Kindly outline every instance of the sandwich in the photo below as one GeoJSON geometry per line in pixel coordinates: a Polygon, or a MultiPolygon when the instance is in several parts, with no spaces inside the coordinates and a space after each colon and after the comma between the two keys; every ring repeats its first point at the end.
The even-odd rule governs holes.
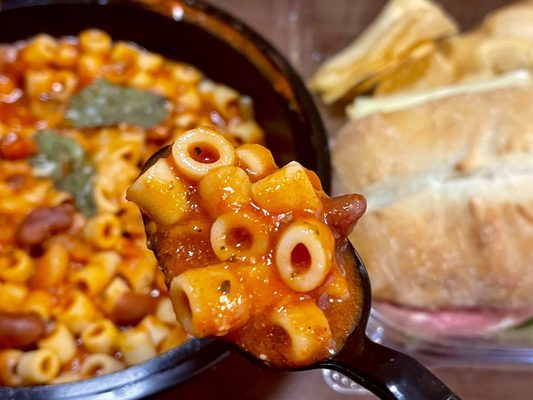
{"type": "Polygon", "coordinates": [[[332,141],[332,158],[336,174],[335,192],[360,192],[367,198],[368,210],[350,237],[368,267],[374,297],[387,313],[404,322],[409,315],[414,324],[456,334],[486,333],[523,322],[533,316],[533,153],[533,85],[527,72],[518,72],[479,83],[460,85],[408,94],[357,99],[350,111],[351,119],[332,141]]]}

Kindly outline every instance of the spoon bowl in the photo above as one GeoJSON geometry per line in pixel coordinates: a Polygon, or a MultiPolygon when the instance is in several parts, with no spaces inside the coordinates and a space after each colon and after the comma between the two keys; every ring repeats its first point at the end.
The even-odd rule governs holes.
{"type": "Polygon", "coordinates": [[[301,368],[301,370],[318,369],[330,369],[341,373],[372,392],[382,399],[407,399],[412,400],[423,399],[446,400],[459,399],[459,397],[454,393],[432,373],[421,364],[410,356],[374,342],[368,338],[365,331],[371,308],[371,287],[369,277],[363,262],[349,241],[345,240],[343,252],[345,257],[350,257],[356,273],[358,275],[363,293],[363,307],[361,317],[353,331],[347,339],[343,348],[332,358],[301,368]]]}
{"type": "MultiPolygon", "coordinates": [[[[363,262],[348,239],[343,239],[337,246],[336,250],[343,259],[343,265],[352,265],[354,280],[358,290],[362,293],[362,302],[358,320],[353,322],[353,330],[346,340],[344,346],[333,357],[305,366],[292,370],[299,371],[318,369],[330,369],[341,373],[372,392],[382,399],[391,400],[397,399],[420,400],[424,399],[441,400],[461,399],[424,366],[410,356],[374,342],[366,336],[366,327],[371,309],[371,288],[369,276],[363,262]]],[[[267,369],[278,369],[255,357],[236,345],[227,342],[232,349],[236,350],[257,365],[267,369]]],[[[171,150],[169,145],[159,150],[149,158],[143,167],[143,173],[160,158],[168,156],[171,150]]]]}

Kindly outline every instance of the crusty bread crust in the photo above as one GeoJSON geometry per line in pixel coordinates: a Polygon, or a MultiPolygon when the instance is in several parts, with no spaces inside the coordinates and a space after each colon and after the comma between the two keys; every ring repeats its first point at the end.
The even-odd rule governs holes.
{"type": "Polygon", "coordinates": [[[341,131],[333,143],[333,161],[342,191],[363,193],[367,198],[368,210],[350,237],[367,265],[376,298],[410,306],[429,308],[454,307],[518,307],[533,304],[533,87],[501,89],[482,93],[460,95],[431,102],[405,110],[386,114],[377,114],[349,122],[341,131]]]}

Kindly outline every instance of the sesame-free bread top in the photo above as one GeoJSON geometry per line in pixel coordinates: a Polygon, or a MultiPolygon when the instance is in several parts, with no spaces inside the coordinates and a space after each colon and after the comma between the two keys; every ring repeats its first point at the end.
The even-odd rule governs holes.
{"type": "Polygon", "coordinates": [[[403,110],[385,113],[378,112],[349,122],[339,133],[332,144],[332,156],[341,192],[361,192],[367,197],[368,211],[353,232],[351,239],[368,267],[375,298],[403,305],[427,308],[460,307],[518,307],[533,304],[533,85],[462,94],[423,103],[403,110]]]}

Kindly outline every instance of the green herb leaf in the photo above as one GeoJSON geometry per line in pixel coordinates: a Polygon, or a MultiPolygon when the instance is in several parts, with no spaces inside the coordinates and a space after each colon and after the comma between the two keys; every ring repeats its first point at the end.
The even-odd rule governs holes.
{"type": "Polygon", "coordinates": [[[165,120],[169,114],[167,100],[163,97],[151,92],[134,88],[127,88],[102,80],[97,80],[72,98],[65,115],[68,124],[76,128],[85,128],[117,125],[122,122],[147,128],[152,127],[165,120]]]}
{"type": "Polygon", "coordinates": [[[96,213],[96,207],[93,190],[93,178],[95,170],[88,154],[76,140],[59,134],[50,130],[45,130],[36,133],[34,136],[39,148],[39,154],[32,158],[30,161],[34,168],[34,172],[36,176],[44,178],[51,178],[58,189],[68,192],[74,197],[76,205],[81,212],[88,217],[93,217],[96,213]]]}

